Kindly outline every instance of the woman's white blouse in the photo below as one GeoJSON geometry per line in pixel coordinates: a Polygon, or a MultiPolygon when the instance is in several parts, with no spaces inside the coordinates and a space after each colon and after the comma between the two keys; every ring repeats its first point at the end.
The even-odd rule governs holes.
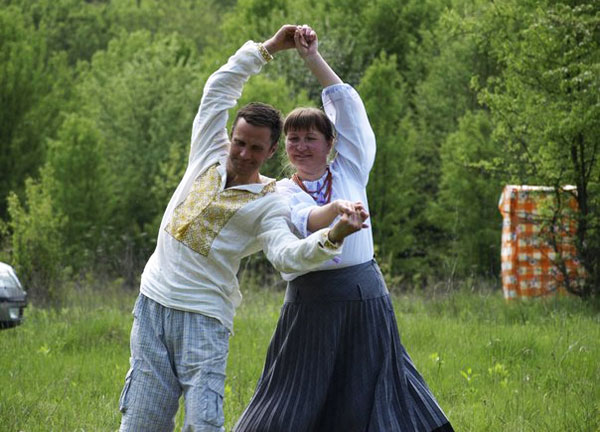
{"type": "MultiPolygon", "coordinates": [[[[328,117],[334,124],[337,134],[335,145],[336,155],[329,167],[332,173],[332,192],[331,201],[342,199],[350,201],[361,201],[369,212],[366,190],[370,171],[374,162],[376,147],[375,138],[362,101],[354,88],[347,84],[337,84],[324,89],[322,95],[324,110],[328,117]]],[[[366,220],[369,227],[351,235],[344,240],[344,247],[340,256],[321,265],[317,270],[340,268],[363,263],[373,259],[373,240],[370,219],[366,220]]],[[[307,229],[308,215],[317,205],[314,199],[289,179],[283,179],[277,183],[278,191],[288,198],[291,211],[291,221],[300,236],[306,237],[311,234],[307,229]]],[[[326,176],[318,180],[304,183],[308,190],[317,190],[326,176]]],[[[282,273],[283,280],[291,280],[305,273],[282,273]]]]}

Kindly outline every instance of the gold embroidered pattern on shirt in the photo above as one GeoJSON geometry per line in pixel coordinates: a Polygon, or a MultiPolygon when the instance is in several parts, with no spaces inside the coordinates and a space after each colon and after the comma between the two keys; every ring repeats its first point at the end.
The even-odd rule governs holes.
{"type": "Polygon", "coordinates": [[[246,204],[275,190],[275,185],[274,181],[265,186],[260,193],[256,194],[249,191],[236,189],[226,189],[221,192],[221,177],[218,172],[216,164],[211,167],[195,181],[185,200],[176,207],[170,223],[164,228],[170,235],[201,255],[207,256],[214,240],[233,215],[246,204]]]}

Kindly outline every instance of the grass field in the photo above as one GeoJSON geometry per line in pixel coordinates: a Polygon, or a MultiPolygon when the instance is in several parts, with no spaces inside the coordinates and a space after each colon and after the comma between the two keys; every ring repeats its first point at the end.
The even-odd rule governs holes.
{"type": "MultiPolygon", "coordinates": [[[[404,344],[458,431],[600,431],[600,315],[597,303],[585,303],[573,298],[549,299],[506,304],[498,291],[492,293],[460,292],[447,295],[394,295],[396,313],[404,344]]],[[[28,308],[26,322],[20,327],[0,332],[0,431],[116,431],[119,424],[118,399],[128,364],[128,343],[134,294],[79,294],[66,306],[59,309],[28,308]]],[[[231,339],[225,406],[227,431],[231,428],[251,396],[261,369],[266,348],[277,319],[282,293],[271,291],[252,291],[247,294],[236,318],[236,334],[231,339]]],[[[180,409],[176,423],[181,427],[183,415],[180,409]]]]}

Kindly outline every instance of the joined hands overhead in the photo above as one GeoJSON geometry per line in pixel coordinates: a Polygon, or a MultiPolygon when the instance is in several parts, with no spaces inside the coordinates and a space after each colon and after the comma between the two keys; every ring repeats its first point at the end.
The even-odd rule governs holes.
{"type": "Polygon", "coordinates": [[[291,25],[287,24],[282,26],[274,35],[262,44],[269,52],[272,55],[277,52],[289,49],[296,48],[300,56],[304,58],[312,54],[317,53],[318,47],[318,40],[316,32],[309,25],[291,25]]]}

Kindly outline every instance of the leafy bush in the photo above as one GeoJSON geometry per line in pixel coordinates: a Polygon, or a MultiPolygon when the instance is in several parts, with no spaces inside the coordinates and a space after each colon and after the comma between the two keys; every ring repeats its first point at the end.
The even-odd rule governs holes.
{"type": "Polygon", "coordinates": [[[50,301],[56,300],[59,296],[62,259],[64,255],[64,245],[62,233],[67,221],[55,207],[53,199],[50,194],[51,187],[46,186],[54,182],[51,170],[44,170],[41,184],[31,179],[27,180],[25,185],[26,197],[24,205],[14,193],[9,196],[8,203],[8,210],[10,217],[9,226],[12,232],[12,261],[27,291],[36,299],[50,301]]]}

